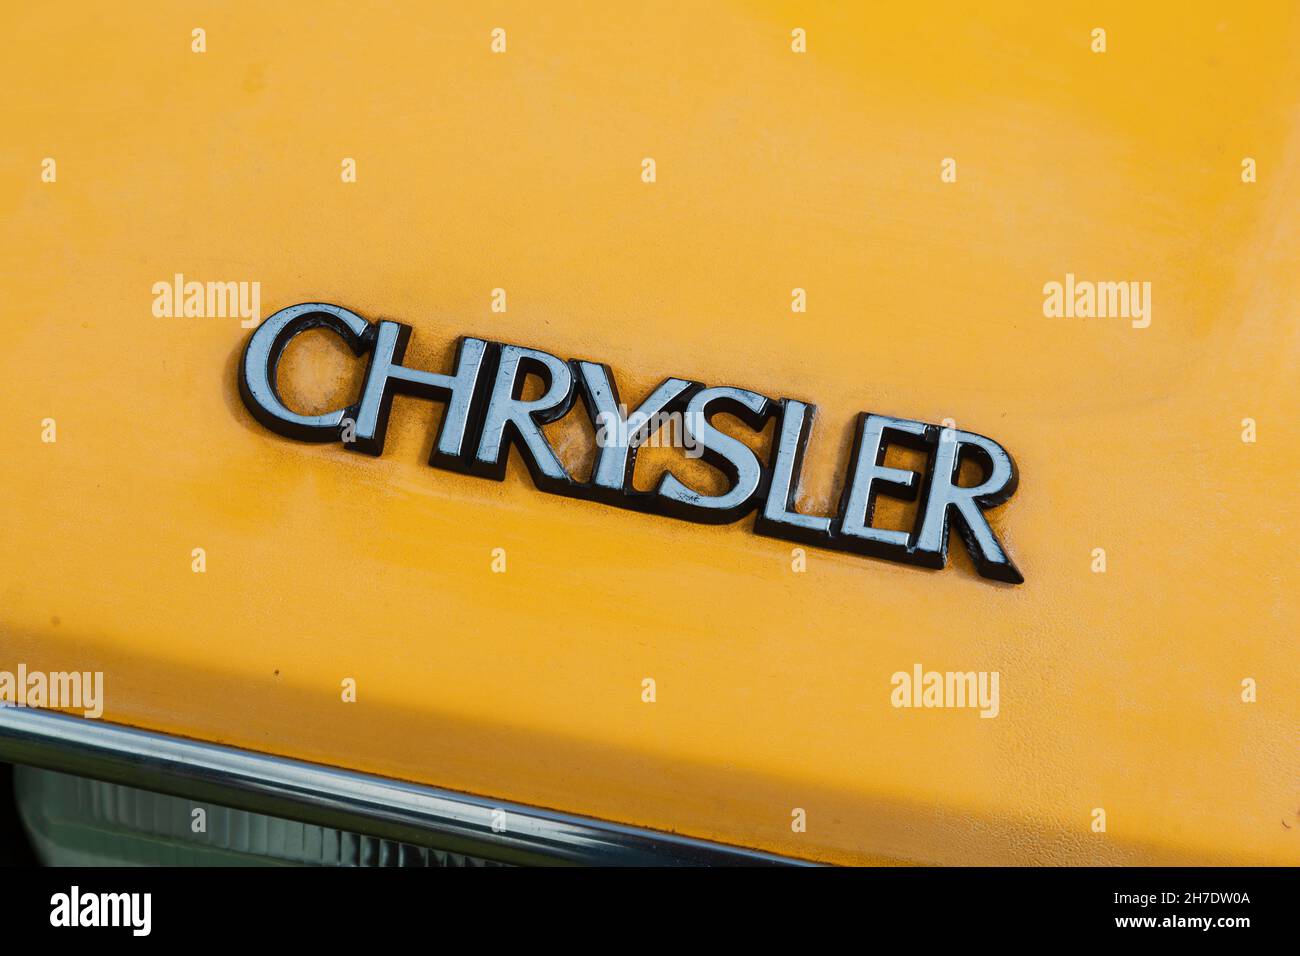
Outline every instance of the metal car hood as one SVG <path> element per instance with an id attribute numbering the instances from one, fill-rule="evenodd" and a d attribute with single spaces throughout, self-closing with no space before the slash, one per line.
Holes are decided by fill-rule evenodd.
<path id="1" fill-rule="evenodd" d="M 1 377 L 0 666 L 104 671 L 106 721 L 792 856 L 841 863 L 1293 863 L 1298 859 L 1296 589 L 1297 125 L 1297 21 L 1288 6 L 1194 4 L 1177 16 L 1123 5 L 972 13 L 731 3 L 690 6 L 513 5 L 498 15 L 447 6 L 436 19 L 336 4 L 302 18 L 278 6 L 207 11 L 208 52 L 190 52 L 191 15 L 126 7 L 59 23 L 59 54 L 17 43 L 0 67 L 6 89 Z M 938 572 L 808 546 L 799 572 L 791 543 L 753 535 L 751 521 L 708 527 L 537 492 L 516 454 L 502 483 L 428 467 L 438 406 L 399 396 L 382 457 L 287 440 L 258 425 L 239 398 L 235 370 L 250 331 L 237 318 L 154 316 L 152 287 L 174 278 L 260 282 L 261 313 L 316 300 L 412 325 L 411 365 L 445 372 L 462 334 L 608 363 L 631 401 L 670 374 L 818 404 L 798 505 L 810 513 L 834 512 L 859 411 L 944 423 L 998 438 L 1017 458 L 1020 488 L 989 517 L 1026 577 L 1018 587 L 981 579 L 960 545 Z M 355 393 L 364 364 L 323 333 L 293 344 L 280 372 L 287 401 L 320 411 Z M 1000 714 L 892 707 L 890 675 L 915 667 L 1000 673 Z M 1151 282 L 1151 322 L 1044 316 L 1043 287 L 1066 277 Z M 589 468 L 591 433 L 578 410 L 547 431 L 566 465 Z M 57 29 L 34 7 L 5 13 L 6 34 Z M 667 466 L 709 471 L 660 449 L 637 468 L 642 488 Z M 900 527 L 915 507 L 882 500 L 879 521 Z M 491 53 L 490 29 L 508 30 L 508 51 Z M 1088 48 L 1094 26 L 1108 29 L 1108 52 Z M 40 181 L 44 156 L 57 159 L 57 182 Z M 806 30 L 807 54 L 791 51 L 791 29 Z M 1242 182 L 1242 158 L 1257 160 L 1258 181 Z"/>

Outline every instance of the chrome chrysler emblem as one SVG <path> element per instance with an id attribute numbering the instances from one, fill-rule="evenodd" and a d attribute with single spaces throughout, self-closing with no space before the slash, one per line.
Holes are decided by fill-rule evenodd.
<path id="1" fill-rule="evenodd" d="M 446 403 L 429 465 L 502 481 L 511 445 L 522 457 L 537 487 L 544 491 L 697 522 L 730 524 L 758 508 L 754 529 L 758 534 L 931 568 L 945 567 L 951 521 L 981 576 L 1018 585 L 1024 579 L 992 531 L 983 512 L 1009 499 L 1018 485 L 1016 462 L 1002 446 L 985 436 L 913 420 L 859 413 L 849 468 L 836 516 L 797 513 L 794 503 L 816 406 L 794 399 L 773 400 L 749 390 L 668 377 L 630 414 L 621 406 L 610 367 L 592 361 L 563 360 L 542 350 L 461 336 L 452 373 L 431 372 L 402 365 L 412 328 L 390 320 L 371 322 L 344 307 L 306 302 L 272 314 L 249 338 L 239 368 L 239 392 L 252 415 L 270 431 L 306 442 L 342 442 L 345 448 L 375 456 L 382 454 L 393 396 L 400 393 Z M 292 337 L 311 328 L 329 328 L 358 355 L 370 355 L 363 386 L 356 403 L 321 415 L 301 415 L 284 406 L 275 384 L 279 359 Z M 652 492 L 635 491 L 631 480 L 637 450 L 648 438 L 647 423 L 667 413 L 681 413 L 687 434 L 706 460 L 728 478 L 728 490 L 718 495 L 701 495 L 667 472 Z M 571 478 L 541 429 L 567 414 L 579 396 L 602 435 L 589 482 Z M 710 419 L 725 411 L 758 431 L 772 417 L 779 419 L 771 461 L 764 465 L 747 445 L 716 429 Z M 916 527 L 910 532 L 871 527 L 876 495 L 882 493 L 908 500 L 920 499 Z M 929 464 L 924 475 L 883 465 L 885 450 L 892 443 L 926 452 Z M 958 485 L 959 467 L 968 458 L 983 468 L 982 481 L 970 487 Z M 544 394 L 528 401 L 521 397 L 527 374 L 540 376 Z"/>

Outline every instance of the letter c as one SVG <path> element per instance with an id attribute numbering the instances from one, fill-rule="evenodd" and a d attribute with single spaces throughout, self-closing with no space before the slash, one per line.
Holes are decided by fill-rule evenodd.
<path id="1" fill-rule="evenodd" d="M 300 441 L 327 442 L 339 440 L 343 421 L 356 415 L 356 405 L 312 416 L 295 413 L 284 405 L 276 386 L 276 371 L 283 351 L 296 335 L 313 328 L 329 328 L 340 336 L 356 355 L 360 356 L 371 348 L 373 339 L 372 324 L 348 309 L 323 303 L 304 303 L 282 309 L 266 319 L 249 338 L 241 360 L 239 372 L 239 390 L 244 403 L 257 421 L 274 432 Z"/>

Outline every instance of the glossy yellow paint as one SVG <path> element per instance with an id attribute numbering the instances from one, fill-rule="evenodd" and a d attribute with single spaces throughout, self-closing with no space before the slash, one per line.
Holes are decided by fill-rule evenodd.
<path id="1" fill-rule="evenodd" d="M 775 4 L 130 4 L 7 7 L 0 201 L 5 284 L 1 331 L 0 665 L 106 671 L 106 719 L 809 858 L 843 862 L 1296 863 L 1300 858 L 1295 501 L 1300 24 L 1291 4 L 1055 4 L 1049 9 Z M 402 398 L 381 460 L 284 440 L 254 424 L 235 393 L 235 360 L 248 334 L 234 318 L 154 318 L 151 287 L 173 277 L 261 282 L 263 312 L 318 299 L 415 326 L 411 364 L 446 369 L 456 335 L 472 334 L 610 362 L 627 397 L 671 373 L 819 403 L 800 507 L 820 511 L 836 501 L 857 410 L 956 423 L 1004 442 L 1022 468 L 1019 493 L 992 516 L 1028 581 L 1014 588 L 978 579 L 961 549 L 942 573 L 810 549 L 805 573 L 792 572 L 791 546 L 736 527 L 702 527 L 540 494 L 516 459 L 500 485 L 428 468 L 433 405 Z M 889 677 L 914 665 L 1001 673 L 1001 715 L 893 709 Z M 1065 276 L 1152 282 L 1152 322 L 1044 318 L 1042 287 Z M 323 334 L 293 345 L 283 387 L 302 408 L 325 408 L 354 388 L 358 372 Z M 591 438 L 575 416 L 552 432 L 577 467 Z M 665 452 L 637 469 L 642 487 L 673 459 Z M 792 288 L 807 289 L 808 312 L 791 313 Z M 492 289 L 507 289 L 508 312 L 489 310 Z M 807 30 L 807 54 L 790 51 L 793 28 Z M 1257 160 L 1258 182 L 1241 182 L 1242 158 Z M 1107 52 L 1090 51 L 1092 28 L 1107 30 Z M 192 28 L 206 29 L 207 52 L 191 53 Z M 940 182 L 943 158 L 957 160 L 957 182 Z M 641 182 L 642 158 L 657 160 L 657 182 Z M 43 158 L 57 160 L 57 183 L 41 182 Z M 357 703 L 340 701 L 344 677 L 358 683 Z M 1258 702 L 1241 701 L 1243 678 L 1257 680 Z M 506 53 L 489 50 L 496 26 L 507 29 Z"/>

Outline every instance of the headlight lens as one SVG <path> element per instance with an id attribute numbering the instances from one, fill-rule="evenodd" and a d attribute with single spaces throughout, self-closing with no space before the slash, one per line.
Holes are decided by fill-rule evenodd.
<path id="1" fill-rule="evenodd" d="M 310 865 L 368 867 L 459 867 L 504 865 L 475 857 L 186 799 L 112 783 L 47 770 L 17 766 L 13 776 L 18 809 L 37 854 L 45 864 L 55 866 L 165 865 L 184 866 Z"/>

